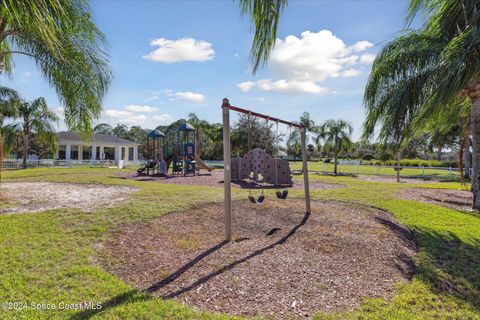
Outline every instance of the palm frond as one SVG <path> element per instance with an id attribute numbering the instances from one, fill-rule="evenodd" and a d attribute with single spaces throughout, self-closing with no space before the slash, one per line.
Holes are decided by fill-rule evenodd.
<path id="1" fill-rule="evenodd" d="M 288 0 L 240 0 L 240 4 L 243 15 L 248 15 L 255 29 L 255 33 L 250 52 L 250 57 L 253 67 L 253 73 L 257 72 L 259 68 L 264 66 L 267 62 L 271 51 L 275 44 L 277 32 L 281 14 L 287 4 Z"/>

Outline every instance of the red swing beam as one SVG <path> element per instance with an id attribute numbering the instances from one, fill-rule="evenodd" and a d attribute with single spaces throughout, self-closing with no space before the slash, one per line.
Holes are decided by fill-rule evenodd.
<path id="1" fill-rule="evenodd" d="M 277 123 L 281 123 L 287 125 L 299 128 L 300 129 L 305 127 L 303 126 L 305 125 L 296 123 L 283 120 L 278 118 L 272 117 L 262 114 L 245 109 L 234 106 L 229 105 L 227 108 L 231 109 L 230 110 L 256 117 L 264 119 L 268 121 L 272 121 Z"/>

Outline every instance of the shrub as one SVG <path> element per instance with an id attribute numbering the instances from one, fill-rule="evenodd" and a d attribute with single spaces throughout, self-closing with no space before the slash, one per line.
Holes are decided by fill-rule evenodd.
<path id="1" fill-rule="evenodd" d="M 366 154 L 361 158 L 364 160 L 369 161 L 375 158 L 374 157 L 374 156 L 370 154 Z"/>
<path id="2" fill-rule="evenodd" d="M 324 163 L 331 163 L 332 159 L 328 158 L 326 158 L 325 160 L 324 158 Z"/>

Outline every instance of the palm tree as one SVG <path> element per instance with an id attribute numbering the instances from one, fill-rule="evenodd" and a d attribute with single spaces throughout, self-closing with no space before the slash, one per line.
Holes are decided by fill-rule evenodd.
<path id="1" fill-rule="evenodd" d="M 291 131 L 288 137 L 287 142 L 287 152 L 293 155 L 293 159 L 294 161 L 295 162 L 301 151 L 301 140 L 300 131 L 295 129 Z"/>
<path id="2" fill-rule="evenodd" d="M 444 110 L 457 108 L 464 103 L 471 103 L 471 129 L 473 153 L 473 168 L 472 191 L 474 196 L 473 207 L 480 210 L 480 55 L 477 50 L 480 45 L 479 31 L 480 27 L 480 12 L 475 1 L 411 0 L 408 18 L 410 22 L 419 12 L 426 13 L 426 21 L 423 27 L 417 31 L 409 32 L 388 43 L 375 60 L 365 92 L 364 101 L 368 112 L 365 133 L 372 134 L 376 124 L 384 121 L 393 122 L 397 119 L 406 119 L 407 127 L 387 135 L 397 140 L 406 132 L 410 132 Z M 389 125 L 382 124 L 381 134 L 392 129 Z"/>
<path id="3" fill-rule="evenodd" d="M 91 129 L 91 122 L 101 114 L 101 101 L 111 80 L 111 72 L 108 66 L 108 57 L 103 48 L 105 43 L 103 34 L 99 31 L 93 22 L 89 6 L 85 0 L 23 0 L 21 1 L 2 1 L 0 8 L 0 73 L 12 74 L 12 56 L 17 55 L 24 55 L 32 58 L 44 76 L 56 90 L 61 102 L 65 108 L 65 122 L 70 129 L 89 133 Z"/>
<path id="4" fill-rule="evenodd" d="M 7 134 L 8 132 L 4 126 L 4 122 L 6 118 L 16 117 L 17 113 L 17 109 L 15 103 L 12 103 L 19 97 L 16 91 L 12 89 L 4 87 L 0 87 L 0 182 L 1 178 L 3 164 L 4 154 L 6 150 L 8 150 L 11 145 L 12 141 L 11 142 L 12 134 Z M 7 138 L 4 137 L 7 136 Z"/>
<path id="5" fill-rule="evenodd" d="M 268 60 L 271 50 L 275 44 L 276 38 L 276 34 L 278 27 L 281 13 L 287 4 L 287 0 L 240 0 L 240 4 L 243 15 L 249 16 L 255 28 L 255 33 L 250 53 L 250 57 L 253 65 L 253 72 L 255 73 L 259 68 L 264 66 Z"/>
<path id="6" fill-rule="evenodd" d="M 207 132 L 211 125 L 208 121 L 199 119 L 197 115 L 194 113 L 189 113 L 188 116 L 188 123 L 190 123 L 195 129 L 195 140 L 196 144 L 195 148 L 196 152 L 199 157 L 201 156 L 202 140 L 202 138 L 206 138 L 205 134 Z"/>
<path id="7" fill-rule="evenodd" d="M 333 145 L 334 161 L 334 174 L 337 175 L 338 155 L 339 151 L 353 145 L 350 137 L 353 131 L 353 127 L 347 122 L 343 120 L 335 120 L 331 119 L 324 122 L 318 129 L 318 134 L 317 141 L 323 140 L 325 144 Z"/>
<path id="8" fill-rule="evenodd" d="M 10 131 L 21 130 L 23 137 L 23 169 L 27 168 L 27 158 L 29 150 L 29 137 L 34 134 L 38 141 L 46 142 L 52 146 L 56 146 L 56 132 L 54 126 L 54 124 L 58 122 L 58 118 L 56 114 L 49 109 L 44 98 L 38 98 L 33 101 L 29 102 L 22 100 L 17 100 L 16 104 L 18 107 L 17 111 L 18 115 L 22 120 L 22 122 L 15 122 L 8 125 Z"/>

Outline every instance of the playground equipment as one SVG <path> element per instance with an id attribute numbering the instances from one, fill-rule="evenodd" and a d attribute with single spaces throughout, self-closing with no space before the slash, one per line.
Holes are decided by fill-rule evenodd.
<path id="1" fill-rule="evenodd" d="M 177 134 L 176 143 L 174 144 L 173 157 L 173 175 L 195 175 L 196 171 L 195 150 L 195 128 L 188 123 L 182 123 L 177 129 Z"/>
<path id="2" fill-rule="evenodd" d="M 168 173 L 168 169 L 172 163 L 172 174 L 185 176 L 190 175 L 194 175 L 202 169 L 212 172 L 214 168 L 206 164 L 196 153 L 196 140 L 195 129 L 190 123 L 181 123 L 175 130 L 174 134 L 167 137 L 164 133 L 157 129 L 148 133 L 147 140 L 147 164 L 136 171 L 140 174 L 145 172 L 148 176 L 151 170 L 153 175 L 156 169 L 158 175 L 164 176 Z"/>
<path id="3" fill-rule="evenodd" d="M 146 170 L 146 174 L 149 175 L 152 169 L 152 174 L 155 174 L 155 168 L 157 168 L 159 162 L 164 161 L 164 154 L 163 152 L 164 148 L 164 144 L 165 134 L 159 130 L 155 129 L 148 133 L 147 138 L 147 161 L 146 165 L 138 169 L 136 173 L 144 173 Z M 157 174 L 164 174 L 167 172 L 162 172 L 157 169 Z"/>
<path id="4" fill-rule="evenodd" d="M 283 159 L 274 158 L 268 154 L 264 149 L 256 148 L 251 150 L 242 158 L 235 158 L 231 159 L 232 180 L 238 180 L 251 179 L 258 183 L 265 183 L 278 186 L 281 185 L 293 186 L 293 181 L 288 161 Z"/>
<path id="5" fill-rule="evenodd" d="M 228 99 L 224 98 L 222 102 L 223 126 L 223 138 L 224 160 L 224 210 L 225 232 L 225 241 L 232 241 L 232 212 L 231 189 L 232 174 L 233 170 L 232 165 L 230 139 L 230 110 L 246 114 L 250 116 L 258 117 L 266 120 L 288 125 L 300 129 L 303 169 L 304 185 L 305 197 L 306 213 L 311 213 L 311 209 L 308 174 L 308 168 L 306 154 L 306 128 L 301 124 L 290 122 L 251 111 L 233 106 L 231 106 Z M 263 203 L 264 199 L 263 193 L 257 200 L 250 192 L 249 200 L 256 203 Z M 259 171 L 261 175 L 261 168 L 265 166 L 265 156 L 263 159 L 264 165 L 254 169 Z M 253 151 L 257 154 L 260 152 L 251 150 L 253 158 Z M 287 198 L 288 190 L 284 197 Z M 238 164 L 238 168 L 242 167 Z M 240 171 L 236 172 L 240 175 Z"/>

